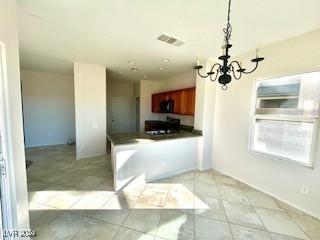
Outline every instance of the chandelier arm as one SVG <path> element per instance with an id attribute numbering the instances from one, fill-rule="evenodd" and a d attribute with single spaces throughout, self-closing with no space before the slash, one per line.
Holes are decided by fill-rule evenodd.
<path id="1" fill-rule="evenodd" d="M 239 62 L 235 60 L 234 61 L 230 62 L 229 66 L 230 66 L 234 63 L 236 63 L 240 70 L 242 68 Z"/>
<path id="2" fill-rule="evenodd" d="M 206 78 L 210 75 L 206 74 L 208 75 L 203 75 L 200 73 L 200 69 L 197 70 L 199 76 L 203 78 Z"/>
<path id="3" fill-rule="evenodd" d="M 243 71 L 244 74 L 249 74 L 253 72 L 257 69 L 258 65 L 258 62 L 256 62 L 256 64 L 254 68 L 250 71 L 246 72 L 247 71 Z"/>
<path id="4" fill-rule="evenodd" d="M 233 75 L 236 80 L 239 80 L 241 78 L 242 74 L 242 72 L 239 72 L 239 76 L 237 77 L 235 72 L 235 68 L 231 65 L 230 65 L 232 72 Z"/>
<path id="5" fill-rule="evenodd" d="M 221 64 L 219 63 L 215 63 L 211 68 L 211 73 L 217 65 L 218 66 L 220 67 L 216 70 L 218 71 L 218 70 L 221 66 Z"/>
<path id="6" fill-rule="evenodd" d="M 232 61 L 229 65 L 230 69 L 231 68 L 233 75 L 236 80 L 239 80 L 240 79 L 242 75 L 242 71 L 239 71 L 239 75 L 238 78 L 235 72 L 235 67 L 232 65 L 235 64 L 237 65 L 239 69 L 242 69 L 240 64 L 239 62 L 234 60 L 235 61 Z"/>
<path id="7" fill-rule="evenodd" d="M 211 74 L 210 76 L 210 79 L 211 81 L 215 81 L 216 80 L 218 76 L 220 71 L 221 65 L 219 64 L 220 65 L 215 74 L 215 76 L 213 79 Z"/>

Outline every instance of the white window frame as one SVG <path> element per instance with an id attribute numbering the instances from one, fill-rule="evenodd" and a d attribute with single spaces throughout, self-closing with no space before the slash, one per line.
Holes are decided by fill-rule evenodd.
<path id="1" fill-rule="evenodd" d="M 257 102 L 257 89 L 260 83 L 265 81 L 272 80 L 283 77 L 309 73 L 316 72 L 320 72 L 320 70 L 315 70 L 313 71 L 303 72 L 284 75 L 279 75 L 271 77 L 265 78 L 261 78 L 256 80 L 253 88 L 252 99 L 250 122 L 249 147 L 249 152 L 256 154 L 260 156 L 275 160 L 283 161 L 287 163 L 291 163 L 310 168 L 314 169 L 315 162 L 316 148 L 318 140 L 319 134 L 319 122 L 320 116 L 316 117 L 294 116 L 273 115 L 255 114 Z M 304 163 L 291 158 L 289 158 L 275 154 L 259 151 L 253 148 L 254 140 L 255 128 L 255 124 L 257 119 L 268 120 L 293 121 L 291 122 L 305 122 L 314 123 L 313 133 L 311 147 L 310 152 L 309 163 Z"/>

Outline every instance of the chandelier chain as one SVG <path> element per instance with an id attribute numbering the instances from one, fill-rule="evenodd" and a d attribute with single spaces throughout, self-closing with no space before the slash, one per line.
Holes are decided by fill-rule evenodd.
<path id="1" fill-rule="evenodd" d="M 223 30 L 225 34 L 225 43 L 228 44 L 229 44 L 229 41 L 231 37 L 232 27 L 230 22 L 231 8 L 231 0 L 229 0 L 228 7 L 227 23 L 227 27 L 223 29 Z"/>

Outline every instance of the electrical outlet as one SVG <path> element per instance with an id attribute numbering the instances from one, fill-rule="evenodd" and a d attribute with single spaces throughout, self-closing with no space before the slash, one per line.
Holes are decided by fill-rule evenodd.
<path id="1" fill-rule="evenodd" d="M 308 186 L 302 185 L 301 188 L 301 193 L 304 194 L 308 194 L 309 193 L 309 189 Z"/>

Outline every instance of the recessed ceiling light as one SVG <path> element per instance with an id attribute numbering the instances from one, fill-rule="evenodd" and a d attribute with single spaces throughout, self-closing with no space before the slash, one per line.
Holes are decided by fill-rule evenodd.
<path id="1" fill-rule="evenodd" d="M 162 67 L 160 67 L 159 70 L 161 70 L 161 71 L 165 69 Z"/>
<path id="2" fill-rule="evenodd" d="M 161 61 L 164 63 L 168 63 L 170 60 L 166 58 Z"/>
<path id="3" fill-rule="evenodd" d="M 131 65 L 135 64 L 136 63 L 132 60 L 131 60 L 127 62 Z"/>

